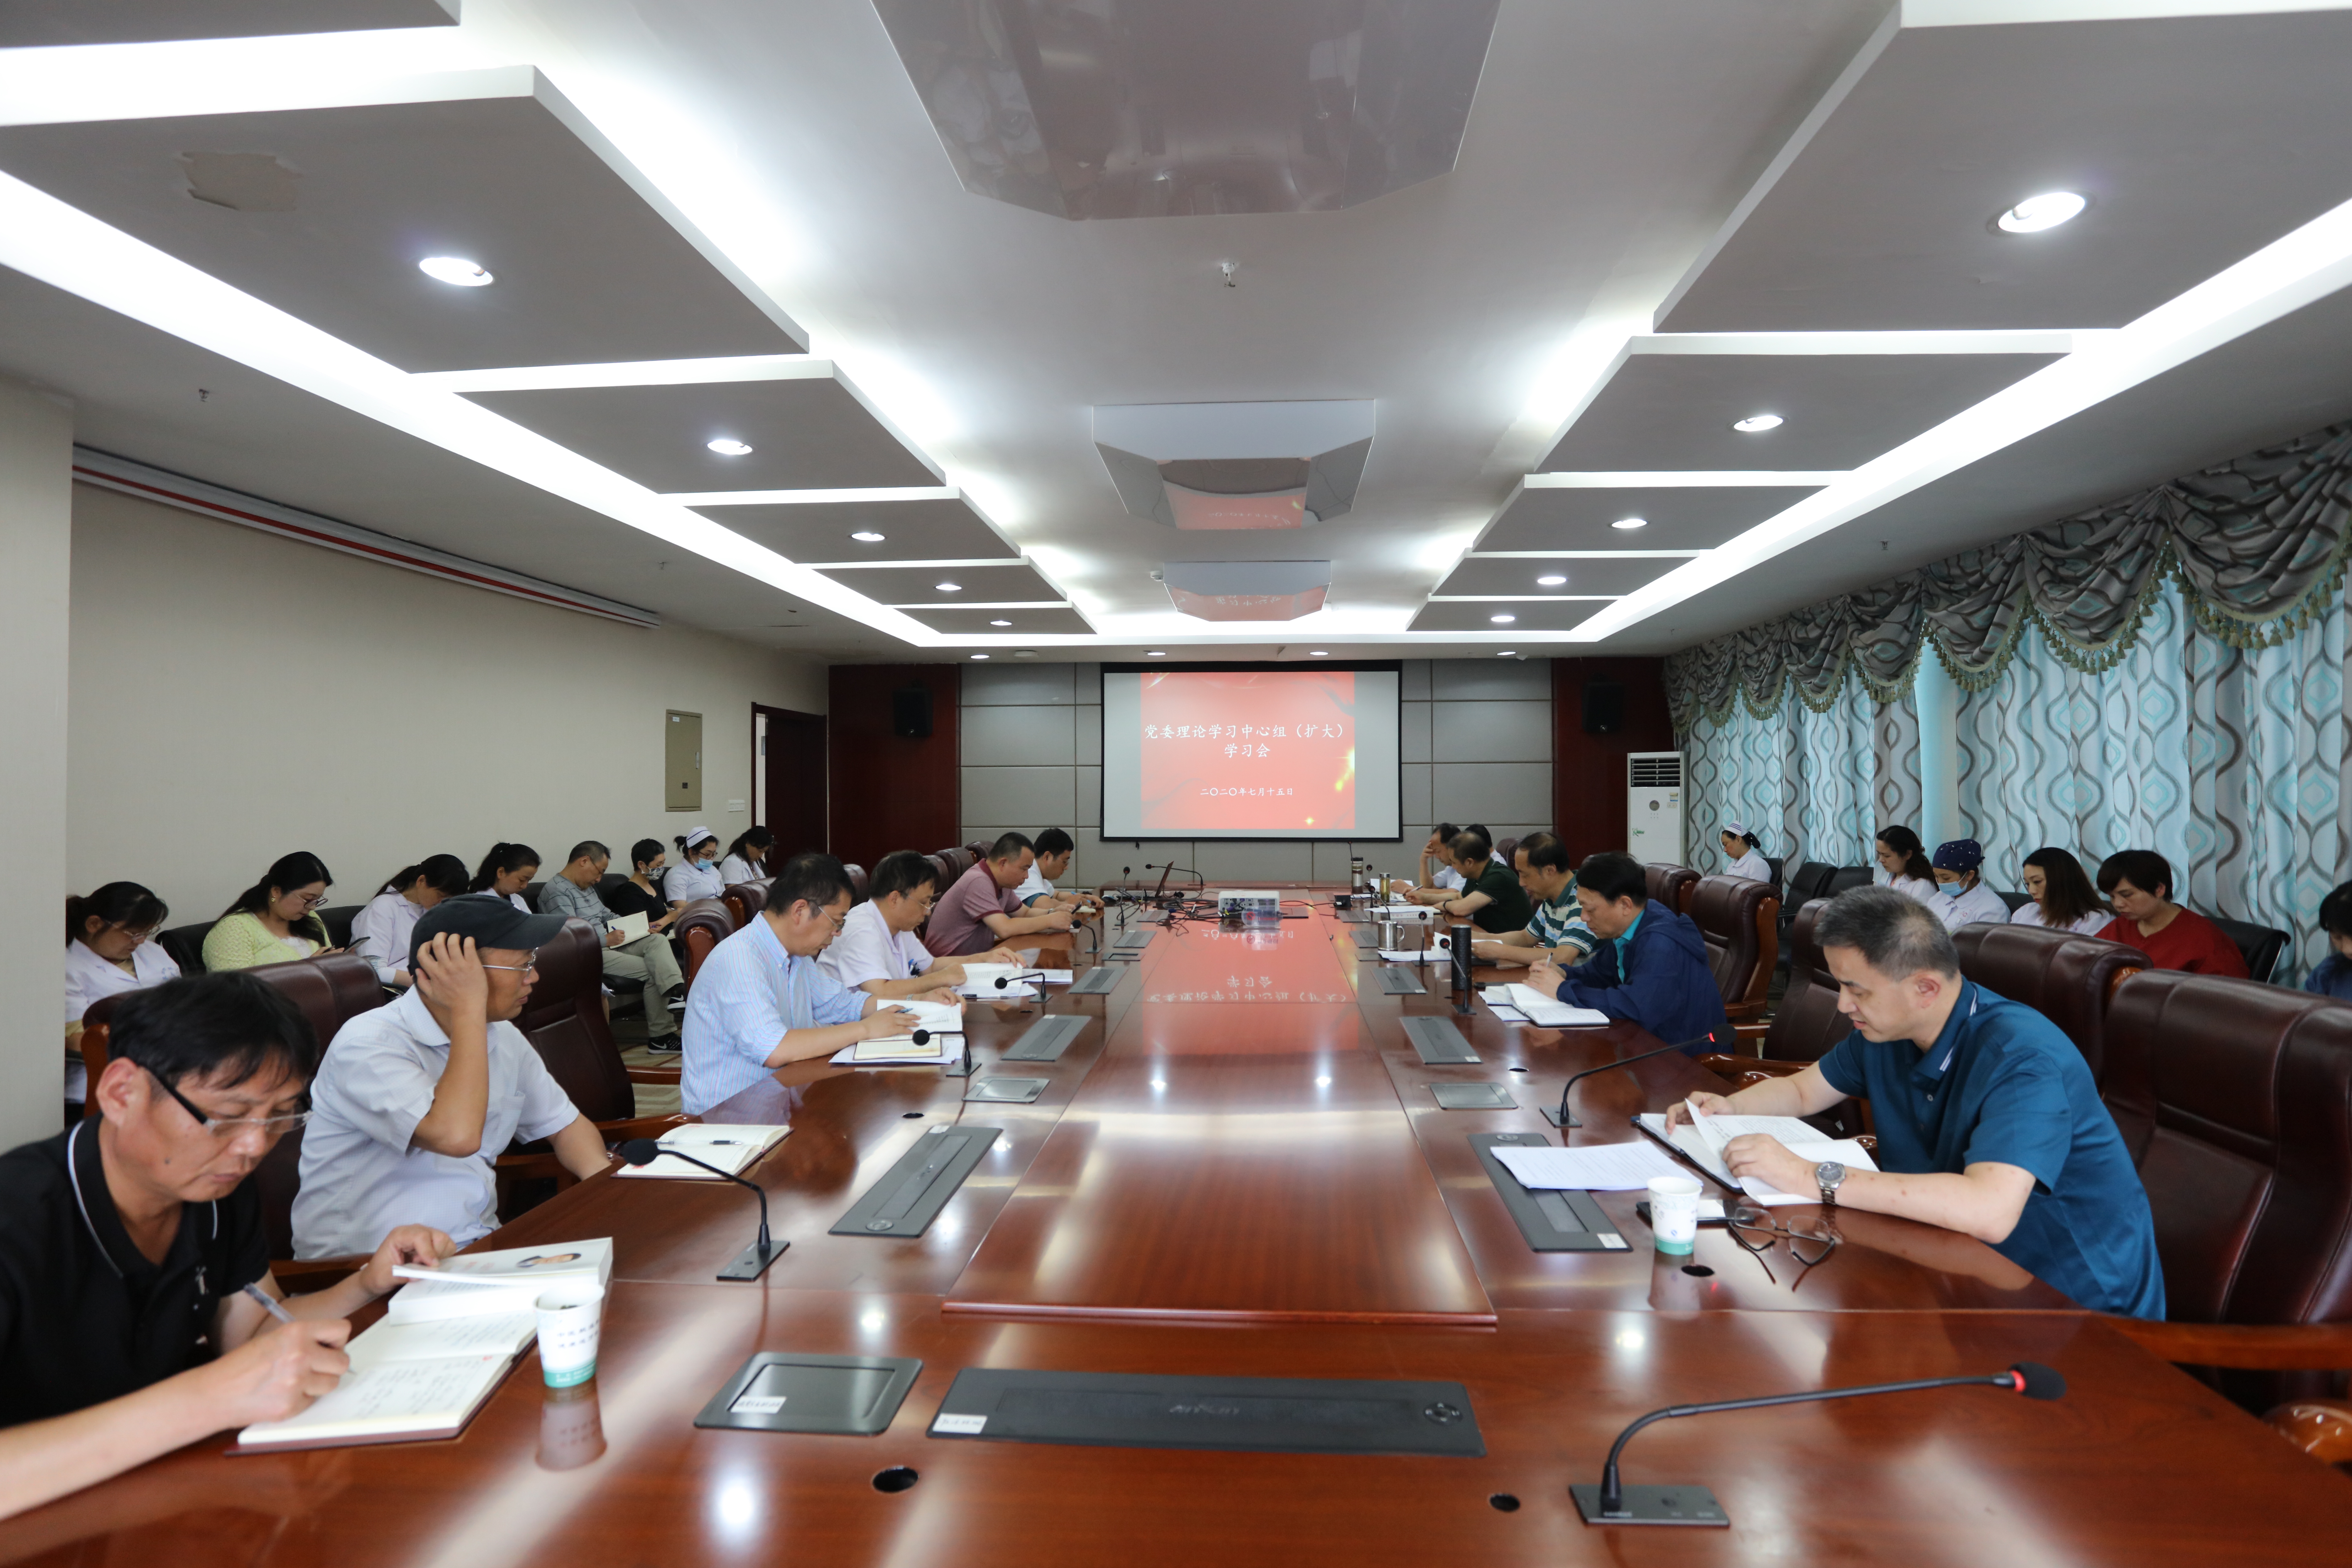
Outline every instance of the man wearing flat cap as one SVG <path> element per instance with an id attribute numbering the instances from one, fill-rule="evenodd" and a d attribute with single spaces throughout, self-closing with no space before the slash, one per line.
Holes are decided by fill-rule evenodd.
<path id="1" fill-rule="evenodd" d="M 416 984 L 395 1001 L 352 1018 L 336 1034 L 310 1086 L 312 1109 L 301 1152 L 300 1185 L 292 1214 L 296 1257 L 307 1258 L 371 1253 L 396 1222 L 428 1223 L 462 1247 L 497 1227 L 494 1160 L 515 1141 L 550 1140 L 562 1164 L 582 1178 L 606 1168 L 609 1159 L 594 1125 L 581 1116 L 514 1023 L 531 988 L 535 951 L 563 929 L 563 917 L 526 913 L 496 896 L 467 895 L 438 903 L 417 921 L 411 937 L 410 969 Z"/>
<path id="2" fill-rule="evenodd" d="M 1978 922 L 2007 923 L 2011 910 L 1998 892 L 1982 883 L 1980 874 L 1984 858 L 1980 845 L 1974 839 L 1958 839 L 1938 845 L 1932 860 L 1938 895 L 1930 904 L 1949 931 Z"/>

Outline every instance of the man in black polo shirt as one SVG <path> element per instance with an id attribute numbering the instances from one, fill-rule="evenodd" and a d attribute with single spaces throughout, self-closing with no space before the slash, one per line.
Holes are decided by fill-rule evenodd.
<path id="1" fill-rule="evenodd" d="M 299 1124 L 319 1047 L 295 1005 L 267 983 L 239 972 L 178 980 L 126 996 L 114 1014 L 109 1066 L 89 1089 L 99 1113 L 58 1136 L 0 1155 L 0 1518 L 89 1485 L 222 1429 L 290 1416 L 335 1386 L 347 1366 L 348 1314 L 392 1289 L 395 1265 L 436 1263 L 452 1249 L 446 1235 L 419 1226 L 394 1229 L 358 1274 L 326 1290 L 285 1300 L 270 1275 L 259 1200 L 250 1175 L 275 1140 Z M 252 1284 L 279 1301 L 297 1321 L 280 1325 L 241 1289 Z"/>

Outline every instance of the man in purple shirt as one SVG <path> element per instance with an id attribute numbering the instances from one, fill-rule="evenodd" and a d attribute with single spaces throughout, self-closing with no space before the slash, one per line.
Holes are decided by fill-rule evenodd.
<path id="1" fill-rule="evenodd" d="M 1022 915 L 1024 906 L 1014 891 L 1025 879 L 1035 858 L 1032 841 L 1022 833 L 1005 833 L 992 846 L 989 858 L 968 869 L 936 902 L 922 934 L 926 947 L 938 957 L 954 957 L 982 952 L 1009 939 L 1032 932 L 1070 931 L 1072 917 L 1068 909 L 1055 909 L 1036 915 Z"/>

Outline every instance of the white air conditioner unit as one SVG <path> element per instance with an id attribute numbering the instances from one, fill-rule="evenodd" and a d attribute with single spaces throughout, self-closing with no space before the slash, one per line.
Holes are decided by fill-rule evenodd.
<path id="1" fill-rule="evenodd" d="M 1628 851 L 1638 862 L 1684 864 L 1685 798 L 1684 754 L 1668 752 L 1628 754 Z"/>

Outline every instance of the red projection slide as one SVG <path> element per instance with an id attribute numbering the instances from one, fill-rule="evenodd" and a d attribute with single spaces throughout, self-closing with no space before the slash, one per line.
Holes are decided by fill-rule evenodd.
<path id="1" fill-rule="evenodd" d="M 1146 833 L 1287 832 L 1329 834 L 1355 827 L 1356 675 L 1349 671 L 1214 672 L 1152 671 L 1141 680 L 1141 826 Z"/>

